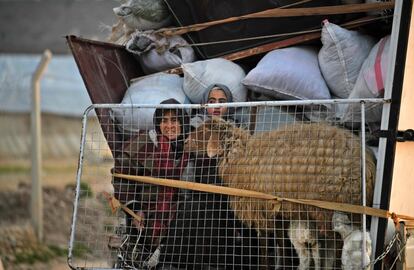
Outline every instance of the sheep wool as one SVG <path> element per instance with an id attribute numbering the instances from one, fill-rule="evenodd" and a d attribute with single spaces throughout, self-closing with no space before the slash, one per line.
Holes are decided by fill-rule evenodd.
<path id="1" fill-rule="evenodd" d="M 319 200 L 360 205 L 362 201 L 361 164 L 361 144 L 358 137 L 347 130 L 324 123 L 305 123 L 288 125 L 282 129 L 259 133 L 252 135 L 247 131 L 237 127 L 221 119 L 214 118 L 195 130 L 188 138 L 186 147 L 188 151 L 206 152 L 210 156 L 219 155 L 220 159 L 218 170 L 224 184 L 230 187 L 257 191 L 287 198 Z M 279 202 L 232 196 L 230 200 L 230 204 L 237 217 L 249 225 L 254 227 L 259 231 L 265 232 L 273 229 L 275 217 L 291 220 L 308 219 L 315 221 L 318 232 L 326 234 L 331 231 L 333 211 L 283 201 L 279 209 Z M 367 206 L 372 203 L 375 174 L 375 160 L 373 154 L 367 151 L 366 156 L 366 190 Z M 352 220 L 358 220 L 360 215 L 355 215 Z"/>

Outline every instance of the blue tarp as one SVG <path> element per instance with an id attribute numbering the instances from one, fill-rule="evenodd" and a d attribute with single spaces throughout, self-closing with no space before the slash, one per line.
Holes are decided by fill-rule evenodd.
<path id="1" fill-rule="evenodd" d="M 82 79 L 77 68 L 75 61 L 71 55 L 53 55 L 48 67 L 41 80 L 41 108 L 42 112 L 72 116 L 80 116 L 91 103 Z M 41 59 L 41 55 L 22 55 L 0 54 L 0 111 L 5 112 L 20 112 L 25 113 L 31 111 L 31 99 L 32 94 L 31 83 L 32 76 Z"/>

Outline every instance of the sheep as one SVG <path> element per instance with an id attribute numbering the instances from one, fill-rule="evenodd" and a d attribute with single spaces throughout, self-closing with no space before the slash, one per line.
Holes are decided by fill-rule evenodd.
<path id="1" fill-rule="evenodd" d="M 335 212 L 332 218 L 332 222 L 333 230 L 341 235 L 343 242 L 341 261 L 343 270 L 348 270 L 369 269 L 368 266 L 363 265 L 365 258 L 365 263 L 369 266 L 372 249 L 372 241 L 369 232 L 363 232 L 358 228 L 354 227 L 351 223 L 347 215 L 339 212 Z M 365 252 L 363 252 L 363 246 L 364 236 L 365 234 L 366 246 Z"/>
<path id="2" fill-rule="evenodd" d="M 330 201 L 343 203 L 360 204 L 362 200 L 360 160 L 361 152 L 361 146 L 357 137 L 347 130 L 324 123 L 314 123 L 292 124 L 280 129 L 251 135 L 249 132 L 219 118 L 212 118 L 189 134 L 184 148 L 189 152 L 206 153 L 210 157 L 219 156 L 218 170 L 224 184 L 230 187 L 258 191 L 284 197 Z M 272 228 L 273 220 L 277 217 L 290 220 L 310 219 L 315 221 L 318 232 L 326 236 L 334 237 L 331 229 L 333 211 L 310 206 L 286 202 L 266 201 L 234 196 L 230 198 L 230 205 L 238 218 L 260 232 L 265 232 Z M 371 204 L 373 193 L 375 174 L 375 159 L 371 152 L 366 152 L 366 192 L 367 204 Z M 356 220 L 360 215 L 354 215 Z"/>

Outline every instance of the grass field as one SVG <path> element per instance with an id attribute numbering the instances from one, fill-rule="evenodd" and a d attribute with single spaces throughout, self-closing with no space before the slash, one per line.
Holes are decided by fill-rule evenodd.
<path id="1" fill-rule="evenodd" d="M 42 184 L 45 186 L 50 187 L 63 188 L 69 184 L 76 185 L 76 177 L 78 166 L 78 158 L 66 158 L 61 160 L 54 159 L 44 160 L 42 168 Z M 31 184 L 31 165 L 29 160 L 17 159 L 12 160 L 0 160 L 0 190 L 16 190 L 20 184 Z M 112 164 L 111 160 L 106 162 L 98 162 L 100 163 L 89 162 L 87 167 L 83 170 L 94 170 L 104 172 L 105 170 L 109 173 Z M 88 176 L 86 176 L 81 180 L 88 182 Z M 106 183 L 110 185 L 110 180 Z"/>
<path id="2" fill-rule="evenodd" d="M 44 160 L 42 168 L 43 201 L 44 211 L 44 232 L 45 238 L 43 242 L 39 243 L 34 235 L 34 231 L 30 224 L 31 165 L 29 160 L 17 159 L 11 160 L 0 160 L 0 257 L 6 270 L 35 269 L 50 269 L 54 270 L 69 269 L 66 260 L 72 218 L 74 194 L 78 164 L 77 158 L 68 158 L 60 160 L 54 159 Z M 81 183 L 90 187 L 92 196 L 97 196 L 101 190 L 111 190 L 109 171 L 112 166 L 111 162 L 86 162 L 85 173 Z M 97 179 L 101 180 L 102 184 L 96 185 Z"/>

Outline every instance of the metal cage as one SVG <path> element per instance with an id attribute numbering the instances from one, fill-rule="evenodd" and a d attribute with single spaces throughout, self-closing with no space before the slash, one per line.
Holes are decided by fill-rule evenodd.
<path id="1" fill-rule="evenodd" d="M 369 121 L 369 114 L 382 108 L 383 99 L 354 100 L 278 101 L 198 105 L 133 105 L 95 104 L 88 108 L 84 115 L 78 172 L 68 259 L 69 266 L 75 269 L 341 269 L 348 258 L 361 267 L 369 267 L 371 244 L 368 232 L 370 217 L 362 214 L 333 210 L 331 203 L 337 208 L 343 204 L 371 206 L 376 172 L 374 150 L 377 143 L 374 124 Z M 165 141 L 160 135 L 160 121 L 152 118 L 156 110 L 172 112 L 177 118 L 180 136 Z M 99 120 L 106 139 L 94 135 L 95 130 L 88 130 L 88 121 L 95 116 Z M 228 113 L 225 118 L 206 117 L 206 108 L 226 107 Z M 107 155 L 108 145 L 113 156 Z M 361 255 L 354 259 L 350 253 Z"/>

